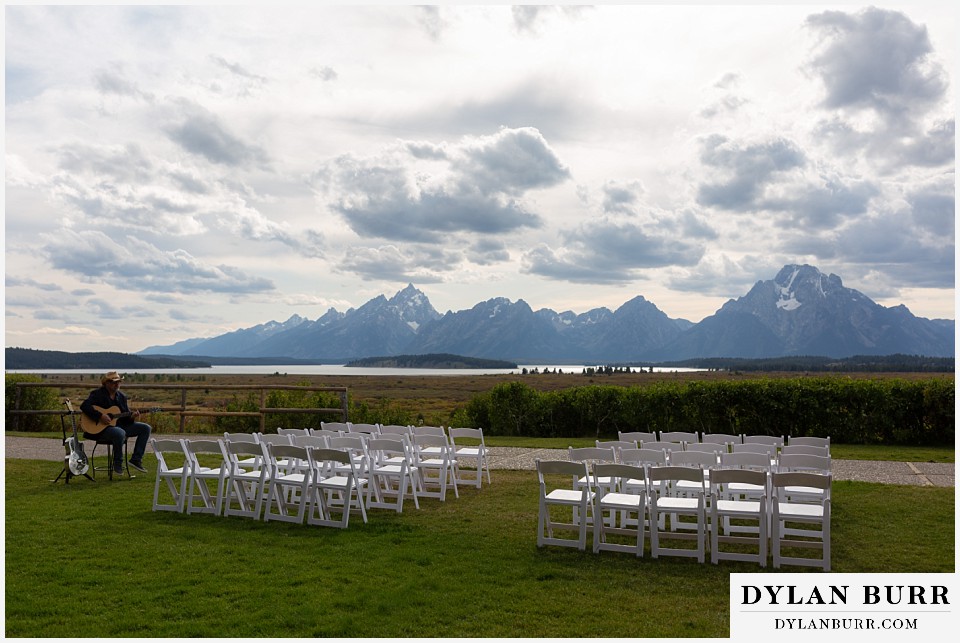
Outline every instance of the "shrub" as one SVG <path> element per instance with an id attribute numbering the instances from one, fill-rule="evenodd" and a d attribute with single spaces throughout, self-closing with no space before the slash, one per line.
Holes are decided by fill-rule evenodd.
<path id="1" fill-rule="evenodd" d="M 214 422 L 217 432 L 246 433 L 257 433 L 260 427 L 259 417 L 235 416 L 217 416 Z M 249 394 L 244 398 L 234 395 L 226 404 L 224 410 L 228 412 L 258 412 L 260 407 L 257 399 L 253 394 Z"/>
<path id="2" fill-rule="evenodd" d="M 13 415 L 9 412 L 16 407 L 16 389 L 20 388 L 21 394 L 19 410 L 65 410 L 60 407 L 58 398 L 54 389 L 43 387 L 17 387 L 16 384 L 22 382 L 41 382 L 42 378 L 36 375 L 20 374 L 6 374 L 5 379 L 5 425 L 8 430 L 15 429 L 26 431 L 60 431 L 60 425 L 57 416 L 49 415 Z"/>

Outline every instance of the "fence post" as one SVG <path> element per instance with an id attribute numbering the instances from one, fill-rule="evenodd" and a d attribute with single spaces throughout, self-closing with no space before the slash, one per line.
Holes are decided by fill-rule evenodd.
<path id="1" fill-rule="evenodd" d="M 21 410 L 21 398 L 22 386 L 20 386 L 20 382 L 16 384 L 15 403 L 15 407 L 14 407 L 17 411 Z M 18 414 L 17 412 L 14 426 L 15 430 L 19 430 L 21 421 L 19 412 Z"/>
<path id="2" fill-rule="evenodd" d="M 263 434 L 265 433 L 265 413 L 263 410 L 265 407 L 265 389 L 261 387 L 260 392 L 260 400 L 259 404 L 260 408 L 260 433 Z"/>
<path id="3" fill-rule="evenodd" d="M 181 398 L 180 429 L 180 433 L 183 434 L 185 433 L 186 415 L 182 411 L 186 409 L 186 405 L 187 391 L 186 387 L 181 387 Z"/>

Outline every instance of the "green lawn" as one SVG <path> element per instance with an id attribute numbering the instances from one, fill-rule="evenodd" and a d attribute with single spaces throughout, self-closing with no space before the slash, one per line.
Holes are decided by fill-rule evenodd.
<path id="1" fill-rule="evenodd" d="M 461 489 L 460 499 L 424 500 L 419 511 L 405 505 L 404 514 L 372 509 L 368 525 L 353 519 L 348 530 L 151 511 L 154 475 L 141 473 L 135 480 L 50 482 L 60 470 L 60 463 L 7 459 L 6 464 L 6 636 L 15 637 L 265 637 L 727 637 L 729 633 L 728 573 L 760 571 L 749 563 L 699 564 L 689 559 L 638 559 L 625 554 L 536 547 L 537 484 L 534 472 L 494 471 L 492 487 Z M 898 486 L 839 481 L 833 484 L 833 572 L 952 572 L 954 568 L 954 489 Z"/>

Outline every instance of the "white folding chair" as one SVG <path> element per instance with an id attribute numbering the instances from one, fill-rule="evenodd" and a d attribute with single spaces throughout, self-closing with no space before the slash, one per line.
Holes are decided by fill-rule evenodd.
<path id="1" fill-rule="evenodd" d="M 700 469 L 703 475 L 699 482 L 681 479 L 673 482 L 667 492 L 678 497 L 692 498 L 703 497 L 706 501 L 709 497 L 709 471 L 720 463 L 718 451 L 712 450 L 707 452 L 695 451 L 680 451 L 671 453 L 669 459 L 670 466 L 694 467 Z M 695 524 L 679 520 L 679 514 L 671 514 L 670 529 L 674 531 L 678 529 L 692 529 L 699 527 Z"/>
<path id="2" fill-rule="evenodd" d="M 763 484 L 754 484 L 749 482 L 735 481 L 729 481 L 720 488 L 723 498 L 727 500 L 759 501 L 764 496 L 767 500 L 768 522 L 772 506 L 770 500 L 769 475 L 773 469 L 768 453 L 746 452 L 720 453 L 720 467 L 726 469 L 736 469 L 756 471 L 763 474 Z M 737 524 L 732 522 L 724 516 L 720 525 L 714 523 L 713 528 L 722 530 L 723 534 L 742 533 L 756 533 L 756 528 L 748 524 Z"/>
<path id="3" fill-rule="evenodd" d="M 359 510 L 364 523 L 367 522 L 366 507 L 370 499 L 368 489 L 368 480 L 358 474 L 351 456 L 347 451 L 337 449 L 312 448 L 308 450 L 313 478 L 310 486 L 311 502 L 307 520 L 308 524 L 347 528 L 352 510 Z M 334 512 L 340 512 L 340 520 L 335 520 L 333 516 Z"/>
<path id="4" fill-rule="evenodd" d="M 699 436 L 697 432 L 677 431 L 661 431 L 659 434 L 659 441 L 666 442 L 696 443 L 700 441 Z"/>
<path id="5" fill-rule="evenodd" d="M 178 513 L 183 511 L 188 490 L 189 462 L 182 440 L 176 439 L 161 439 L 151 438 L 151 444 L 158 463 L 154 490 L 152 511 L 173 511 Z M 165 481 L 173 501 L 167 502 L 161 501 L 160 496 L 161 481 Z"/>
<path id="6" fill-rule="evenodd" d="M 823 457 L 830 457 L 829 447 L 824 446 L 787 444 L 780 449 L 780 456 L 793 454 L 812 455 Z"/>
<path id="7" fill-rule="evenodd" d="M 644 442 L 640 442 L 638 447 L 645 449 L 665 450 L 669 456 L 673 451 L 682 451 L 684 446 L 682 442 L 658 441 L 648 441 Z"/>
<path id="8" fill-rule="evenodd" d="M 774 472 L 771 477 L 773 513 L 771 525 L 772 531 L 773 567 L 778 570 L 783 564 L 820 567 L 825 571 L 830 571 L 831 559 L 831 475 L 811 472 Z M 799 503 L 783 501 L 785 489 L 798 487 L 819 489 L 822 493 L 819 502 Z M 784 555 L 783 548 L 798 549 L 812 549 L 820 552 L 820 558 Z"/>
<path id="9" fill-rule="evenodd" d="M 651 539 L 651 554 L 654 559 L 662 556 L 696 557 L 701 564 L 705 558 L 706 522 L 706 497 L 703 491 L 704 479 L 704 470 L 698 467 L 678 466 L 655 467 L 648 467 L 648 483 L 651 489 L 648 502 Z M 674 519 L 671 520 L 671 531 L 660 530 L 661 516 L 667 514 L 677 517 L 693 517 L 696 534 L 683 531 L 675 531 Z M 677 547 L 667 547 L 661 544 L 661 540 L 682 541 L 696 539 L 696 549 Z M 670 490 L 679 482 L 691 483 L 691 490 L 700 489 L 682 497 L 674 495 Z"/>
<path id="10" fill-rule="evenodd" d="M 629 492 L 622 483 L 619 491 L 607 492 L 605 486 L 595 481 L 595 515 L 593 537 L 593 552 L 597 553 L 602 550 L 632 553 L 642 558 L 644 549 L 645 519 L 647 501 L 645 490 Z M 593 467 L 594 478 L 615 478 L 622 481 L 644 478 L 646 473 L 643 467 L 617 463 L 596 463 Z M 626 536 L 632 538 L 632 542 L 612 542 L 608 536 Z M 611 512 L 605 520 L 604 512 Z M 636 514 L 636 518 L 632 519 L 631 514 Z"/>
<path id="11" fill-rule="evenodd" d="M 412 435 L 412 427 L 408 425 L 407 426 L 401 425 L 380 425 L 380 436 L 389 435 Z"/>
<path id="12" fill-rule="evenodd" d="M 668 463 L 668 457 L 666 451 L 659 449 L 622 449 L 620 453 L 620 462 L 623 464 L 632 465 L 640 467 L 653 466 L 666 466 Z M 646 484 L 646 476 L 621 481 L 621 485 L 625 491 L 632 493 L 643 491 L 648 491 Z"/>
<path id="13" fill-rule="evenodd" d="M 445 430 L 442 426 L 425 425 L 421 426 L 411 426 L 410 431 L 412 435 L 427 435 L 446 436 Z"/>
<path id="14" fill-rule="evenodd" d="M 226 441 L 225 446 L 227 456 L 231 459 L 225 482 L 226 492 L 223 503 L 223 515 L 249 517 L 259 521 L 264 497 L 265 485 L 268 480 L 269 468 L 265 462 L 267 456 L 264 445 L 245 442 Z M 260 461 L 257 467 L 249 470 L 240 465 L 240 460 L 259 455 Z"/>
<path id="15" fill-rule="evenodd" d="M 784 437 L 782 436 L 756 435 L 743 435 L 743 444 L 757 444 L 770 445 L 774 446 L 778 449 L 785 444 Z"/>
<path id="16" fill-rule="evenodd" d="M 620 462 L 624 464 L 641 467 L 645 470 L 651 466 L 668 466 L 668 456 L 666 451 L 662 449 L 644 449 L 623 449 L 620 453 Z M 649 497 L 649 489 L 647 477 L 645 476 L 620 480 L 621 489 L 624 493 L 637 494 L 642 492 Z M 659 526 L 661 530 L 666 529 L 665 516 L 661 513 Z M 629 516 L 624 516 L 621 520 L 630 521 Z"/>
<path id="17" fill-rule="evenodd" d="M 826 447 L 829 452 L 830 444 L 830 437 L 801 436 L 793 437 L 788 437 L 787 444 L 797 446 L 811 446 Z"/>
<path id="18" fill-rule="evenodd" d="M 348 429 L 347 433 L 361 433 L 370 436 L 377 436 L 380 432 L 380 428 L 378 424 L 364 423 L 356 423 L 348 422 L 347 425 Z"/>
<path id="19" fill-rule="evenodd" d="M 305 436 L 292 436 L 291 440 L 294 445 L 304 447 L 327 448 L 329 446 L 327 437 L 323 435 L 318 435 L 313 434 Z M 338 433 L 333 437 L 340 437 Z"/>
<path id="20" fill-rule="evenodd" d="M 474 484 L 477 488 L 481 488 L 483 472 L 486 472 L 487 484 L 491 484 L 490 471 L 482 428 L 474 428 L 464 427 L 462 428 L 448 428 L 448 434 L 450 443 L 453 448 L 458 465 L 457 469 L 458 475 L 457 483 Z M 462 466 L 464 458 L 476 460 L 476 479 L 464 478 Z M 463 440 L 468 440 L 472 443 L 468 445 L 463 444 Z M 458 438 L 462 443 L 457 444 Z"/>
<path id="21" fill-rule="evenodd" d="M 830 474 L 832 469 L 832 461 L 829 456 L 789 453 L 785 454 L 781 453 L 778 459 L 776 468 L 777 472 L 808 472 L 824 474 Z M 825 493 L 822 489 L 817 487 L 789 486 L 782 492 L 781 499 L 790 502 L 803 502 L 807 501 L 818 502 L 824 497 Z"/>
<path id="22" fill-rule="evenodd" d="M 228 442 L 247 442 L 253 444 L 259 444 L 256 435 L 252 433 L 238 433 L 224 432 L 224 440 Z M 262 459 L 262 455 L 243 457 L 238 463 L 249 468 L 257 468 L 261 465 Z"/>
<path id="23" fill-rule="evenodd" d="M 314 429 L 310 429 L 310 435 L 314 437 L 338 437 L 344 434 L 344 431 L 324 428 L 318 429 L 312 428 Z"/>
<path id="24" fill-rule="evenodd" d="M 639 445 L 643 442 L 653 442 L 659 440 L 655 432 L 642 432 L 636 431 L 624 432 L 618 431 L 618 439 L 622 441 L 631 441 L 635 442 Z"/>
<path id="25" fill-rule="evenodd" d="M 726 445 L 714 443 L 704 443 L 701 442 L 697 443 L 684 443 L 684 451 L 693 452 L 699 452 L 717 454 L 727 451 Z"/>
<path id="26" fill-rule="evenodd" d="M 229 468 L 229 459 L 224 450 L 224 440 L 184 440 L 184 446 L 190 465 L 186 506 L 186 513 L 208 513 L 220 516 L 224 496 L 226 475 Z M 216 485 L 212 494 L 208 484 L 211 480 Z M 198 496 L 202 504 L 196 506 L 193 500 Z"/>
<path id="27" fill-rule="evenodd" d="M 596 440 L 594 445 L 598 448 L 610 448 L 614 449 L 615 457 L 619 463 L 619 452 L 623 449 L 634 449 L 639 447 L 636 441 L 624 440 Z"/>
<path id="28" fill-rule="evenodd" d="M 343 433 L 349 432 L 349 422 L 327 422 L 321 421 L 321 429 Z"/>
<path id="29" fill-rule="evenodd" d="M 705 433 L 701 435 L 701 443 L 706 443 L 724 445 L 727 451 L 732 451 L 732 444 L 743 444 L 743 436 L 739 434 L 713 433 Z"/>
<path id="30" fill-rule="evenodd" d="M 266 444 L 267 463 L 270 468 L 269 475 L 265 483 L 266 502 L 263 514 L 264 522 L 275 520 L 302 524 L 307 513 L 310 495 L 309 490 L 312 479 L 312 472 L 306 447 L 280 443 L 282 444 Z"/>
<path id="31" fill-rule="evenodd" d="M 310 428 L 289 428 L 277 427 L 277 435 L 300 436 L 305 436 L 310 434 Z"/>
<path id="32" fill-rule="evenodd" d="M 386 438 L 375 438 L 367 441 L 367 449 L 371 459 L 370 482 L 373 492 L 367 507 L 392 509 L 399 513 L 402 512 L 404 497 L 411 495 L 415 505 L 419 510 L 418 492 L 419 482 L 419 474 L 414 464 L 412 456 L 402 441 Z"/>
<path id="33" fill-rule="evenodd" d="M 457 483 L 456 462 L 451 446 L 444 435 L 419 434 L 415 433 L 412 440 L 414 448 L 415 459 L 414 464 L 419 473 L 420 479 L 420 496 L 437 498 L 441 501 L 445 501 L 448 486 L 452 486 L 455 496 L 459 498 Z"/>
<path id="34" fill-rule="evenodd" d="M 586 447 L 575 448 L 568 446 L 568 460 L 585 463 L 589 466 L 599 462 L 612 463 L 618 462 L 616 451 L 612 448 Z M 614 491 L 618 480 L 606 478 L 595 479 L 588 475 L 574 481 L 573 489 L 588 488 L 595 493 L 594 483 L 605 485 L 607 491 Z M 575 507 L 574 509 L 575 519 L 577 519 Z M 592 520 L 592 516 L 587 519 Z"/>
<path id="35" fill-rule="evenodd" d="M 259 444 L 261 444 L 263 456 L 267 458 L 267 445 L 288 445 L 292 444 L 292 436 L 288 434 L 276 434 L 256 433 L 255 436 Z M 275 464 L 279 464 L 281 470 L 285 472 L 289 470 L 293 463 L 291 462 L 280 462 Z"/>
<path id="36" fill-rule="evenodd" d="M 710 471 L 711 554 L 711 561 L 715 564 L 722 560 L 756 562 L 762 567 L 766 567 L 768 534 L 768 474 L 764 471 L 736 468 L 715 468 Z M 754 499 L 741 499 L 727 491 L 727 487 L 734 484 L 754 486 L 764 490 Z M 731 535 L 726 532 L 722 533 L 721 524 L 730 524 L 736 520 L 739 527 L 748 527 L 737 531 L 744 532 L 756 532 L 757 536 Z M 739 548 L 750 548 L 751 552 L 738 549 L 733 551 L 722 549 L 720 545 L 735 545 Z M 752 548 L 756 548 L 756 553 L 752 553 Z"/>
<path id="37" fill-rule="evenodd" d="M 357 476 L 368 478 L 371 465 L 367 444 L 369 440 L 369 434 L 356 433 L 337 437 L 328 438 L 326 447 L 346 451 L 351 457 L 352 462 L 350 466 L 341 465 L 338 469 L 338 473 L 346 473 L 349 468 Z"/>
<path id="38" fill-rule="evenodd" d="M 449 440 L 443 427 L 426 425 L 427 426 L 412 426 L 411 430 L 410 440 L 412 444 L 414 436 L 422 435 L 441 436 L 449 443 Z M 432 455 L 438 455 L 440 451 L 438 447 L 428 447 L 425 454 Z"/>
<path id="39" fill-rule="evenodd" d="M 574 483 L 589 476 L 588 468 L 586 462 L 556 461 L 542 461 L 538 459 L 536 463 L 540 491 L 539 500 L 537 546 L 552 545 L 572 547 L 585 551 L 586 545 L 587 524 L 593 504 L 593 494 L 590 483 L 573 489 Z M 578 539 L 562 538 L 554 535 L 554 530 L 572 530 L 577 532 Z M 560 511 L 571 510 L 570 520 L 566 521 L 566 515 L 558 516 L 552 515 L 551 508 L 560 507 Z M 566 479 L 558 483 L 553 477 L 562 476 Z M 551 482 L 549 492 L 547 482 Z"/>
<path id="40" fill-rule="evenodd" d="M 769 461 L 771 467 L 775 467 L 777 462 L 777 456 L 778 450 L 776 445 L 759 443 L 749 443 L 737 444 L 735 443 L 732 448 L 732 453 L 758 453 L 765 454 Z"/>

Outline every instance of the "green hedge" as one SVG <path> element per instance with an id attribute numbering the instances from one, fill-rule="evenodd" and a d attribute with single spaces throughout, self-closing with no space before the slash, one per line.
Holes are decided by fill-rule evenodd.
<path id="1" fill-rule="evenodd" d="M 909 381 L 898 379 L 796 378 L 722 382 L 658 383 L 641 387 L 589 386 L 542 392 L 519 382 L 504 383 L 472 398 L 464 411 L 470 426 L 482 426 L 489 435 L 615 438 L 618 431 L 682 430 L 753 435 L 830 436 L 834 442 L 850 444 L 954 445 L 954 379 L 936 378 Z"/>

